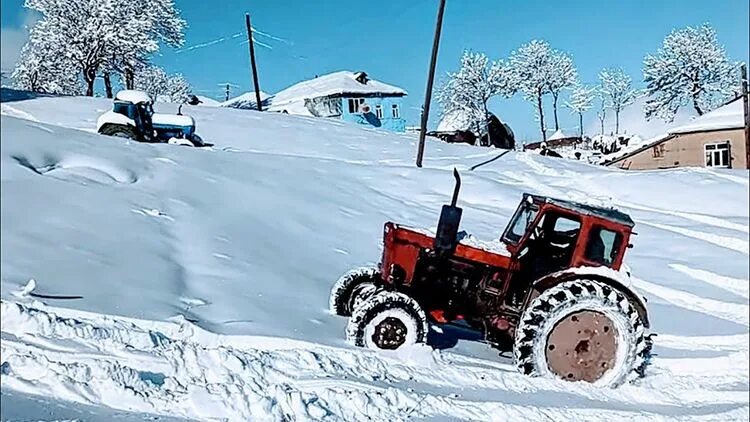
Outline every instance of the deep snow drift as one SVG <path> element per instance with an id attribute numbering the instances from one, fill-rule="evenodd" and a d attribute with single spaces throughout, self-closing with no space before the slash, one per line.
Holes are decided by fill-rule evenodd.
<path id="1" fill-rule="evenodd" d="M 414 168 L 415 136 L 384 133 L 336 121 L 222 108 L 186 107 L 182 111 L 195 117 L 199 135 L 216 146 L 210 149 L 140 144 L 92 134 L 97 115 L 111 107 L 102 99 L 36 97 L 2 92 L 1 206 L 2 320 L 2 418 L 71 418 L 63 412 L 51 415 L 28 403 L 36 399 L 101 411 L 98 418 L 109 419 L 113 412 L 162 415 L 188 419 L 269 420 L 397 420 L 409 419 L 518 420 L 748 420 L 748 396 L 748 232 L 748 172 L 687 169 L 631 173 L 522 153 L 511 153 L 471 171 L 470 167 L 495 157 L 499 150 L 428 142 L 424 169 Z M 632 214 L 638 234 L 626 260 L 649 304 L 657 354 L 644 379 L 616 390 L 525 377 L 468 331 L 440 327 L 431 331 L 430 346 L 382 354 L 350 347 L 343 342 L 345 319 L 327 313 L 328 288 L 346 270 L 379 260 L 383 222 L 390 220 L 431 229 L 436 225 L 440 205 L 451 198 L 454 165 L 462 172 L 462 229 L 487 242 L 498 237 L 523 192 L 610 203 Z M 157 104 L 156 111 L 175 112 L 176 106 Z"/>

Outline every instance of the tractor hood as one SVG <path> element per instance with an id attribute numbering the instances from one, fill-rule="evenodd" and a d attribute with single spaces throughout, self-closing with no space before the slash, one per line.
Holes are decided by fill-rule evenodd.
<path id="1" fill-rule="evenodd" d="M 195 128 L 195 122 L 193 118 L 189 116 L 183 115 L 168 114 L 154 113 L 152 116 L 152 122 L 154 126 L 169 127 L 191 128 Z"/>

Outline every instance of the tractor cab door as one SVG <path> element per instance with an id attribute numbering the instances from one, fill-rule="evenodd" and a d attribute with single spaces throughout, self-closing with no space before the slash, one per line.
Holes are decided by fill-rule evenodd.
<path id="1" fill-rule="evenodd" d="M 153 110 L 151 103 L 140 103 L 136 105 L 135 121 L 138 129 L 142 134 L 145 141 L 152 141 L 154 137 L 154 132 L 152 120 Z"/>
<path id="2" fill-rule="evenodd" d="M 543 211 L 532 228 L 525 245 L 521 249 L 519 253 L 520 272 L 523 278 L 532 281 L 551 273 L 570 267 L 581 230 L 581 221 L 579 217 L 554 209 L 549 208 Z"/>

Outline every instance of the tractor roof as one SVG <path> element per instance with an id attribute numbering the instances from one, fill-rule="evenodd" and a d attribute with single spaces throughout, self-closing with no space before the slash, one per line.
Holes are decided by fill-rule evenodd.
<path id="1" fill-rule="evenodd" d="M 136 90 L 123 90 L 116 93 L 115 100 L 117 100 L 131 103 L 133 104 L 148 103 L 152 101 L 150 97 L 144 92 Z"/>
<path id="2" fill-rule="evenodd" d="M 546 202 L 569 210 L 576 213 L 593 216 L 612 221 L 632 228 L 635 224 L 628 214 L 622 212 L 614 208 L 593 205 L 541 196 L 526 193 L 524 197 L 531 197 L 533 201 L 537 203 Z"/>

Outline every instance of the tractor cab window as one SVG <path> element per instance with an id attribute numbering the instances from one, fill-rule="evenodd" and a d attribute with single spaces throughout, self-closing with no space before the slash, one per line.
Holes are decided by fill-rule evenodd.
<path id="1" fill-rule="evenodd" d="M 113 111 L 116 113 L 130 117 L 131 113 L 129 111 L 129 107 L 132 105 L 129 103 L 114 101 Z"/>
<path id="2" fill-rule="evenodd" d="M 510 243 L 518 243 L 522 237 L 523 237 L 534 221 L 538 212 L 538 207 L 525 203 L 519 207 L 515 214 L 504 235 L 504 239 Z"/>
<path id="3" fill-rule="evenodd" d="M 619 252 L 622 240 L 622 236 L 618 233 L 604 228 L 600 226 L 594 226 L 590 231 L 585 254 L 586 259 L 590 261 L 608 266 L 611 266 L 616 259 Z"/>

